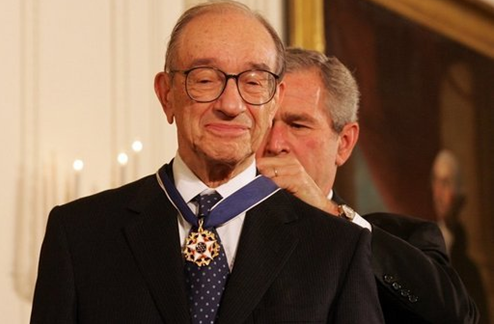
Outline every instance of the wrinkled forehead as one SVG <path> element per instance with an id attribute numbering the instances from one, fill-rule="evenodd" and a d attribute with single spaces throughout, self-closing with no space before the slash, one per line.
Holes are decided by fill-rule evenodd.
<path id="1" fill-rule="evenodd" d="M 245 13 L 235 11 L 230 13 L 220 12 L 208 12 L 196 17 L 188 23 L 179 39 L 175 61 L 182 66 L 178 68 L 188 68 L 201 65 L 213 66 L 222 69 L 233 69 L 227 73 L 239 73 L 238 69 L 262 68 L 274 72 L 276 67 L 277 53 L 274 41 L 266 28 L 260 21 L 253 16 Z"/>

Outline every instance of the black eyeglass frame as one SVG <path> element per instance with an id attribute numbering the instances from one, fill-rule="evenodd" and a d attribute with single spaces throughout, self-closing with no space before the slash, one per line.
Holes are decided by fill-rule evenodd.
<path id="1" fill-rule="evenodd" d="M 277 90 L 277 86 L 279 82 L 280 76 L 270 71 L 263 69 L 252 69 L 241 72 L 237 74 L 229 74 L 217 68 L 208 66 L 198 66 L 185 70 L 170 70 L 167 72 L 172 74 L 176 73 L 180 73 L 184 74 L 186 78 L 184 86 L 185 86 L 185 90 L 189 98 L 199 103 L 209 103 L 214 101 L 221 97 L 227 86 L 229 79 L 235 79 L 237 90 L 241 98 L 248 104 L 256 106 L 260 106 L 269 103 L 273 98 Z M 187 85 L 187 80 L 189 73 L 197 69 L 201 69 L 206 68 L 214 70 L 224 75 L 225 79 L 222 90 L 219 93 L 217 97 L 211 100 L 199 100 L 195 98 L 189 93 Z M 239 77 L 244 74 L 253 71 L 258 71 L 265 72 L 269 74 L 274 77 L 276 83 L 272 92 L 272 93 L 266 101 L 262 103 L 252 103 L 245 99 L 240 90 L 238 82 Z"/>

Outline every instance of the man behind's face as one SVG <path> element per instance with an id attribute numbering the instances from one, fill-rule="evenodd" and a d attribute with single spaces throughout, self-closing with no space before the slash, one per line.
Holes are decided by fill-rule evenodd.
<path id="1" fill-rule="evenodd" d="M 325 194 L 328 194 L 332 187 L 336 173 L 339 138 L 338 134 L 332 129 L 332 123 L 326 108 L 326 93 L 319 73 L 315 68 L 286 73 L 285 80 L 286 89 L 283 100 L 275 116 L 274 122 L 260 155 L 267 156 L 280 156 L 286 154 L 293 154 L 303 166 L 307 172 Z"/>

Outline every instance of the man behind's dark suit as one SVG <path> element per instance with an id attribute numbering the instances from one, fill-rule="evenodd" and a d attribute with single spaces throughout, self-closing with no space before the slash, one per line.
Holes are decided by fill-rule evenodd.
<path id="1" fill-rule="evenodd" d="M 436 224 L 414 218 L 384 213 L 372 213 L 363 217 L 372 224 L 372 237 L 373 269 L 378 288 L 380 300 L 386 323 L 435 323 L 475 323 L 479 320 L 478 311 L 473 300 L 469 296 L 460 278 L 448 259 L 443 239 L 440 231 Z"/>

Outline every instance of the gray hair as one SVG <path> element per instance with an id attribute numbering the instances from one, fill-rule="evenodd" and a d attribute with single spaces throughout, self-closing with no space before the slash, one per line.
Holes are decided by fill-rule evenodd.
<path id="1" fill-rule="evenodd" d="M 276 65 L 274 73 L 278 74 L 282 78 L 285 72 L 285 48 L 283 43 L 276 31 L 268 21 L 260 14 L 251 10 L 250 8 L 243 4 L 233 1 L 215 1 L 213 2 L 208 2 L 196 5 L 185 11 L 178 20 L 172 32 L 168 43 L 165 60 L 165 71 L 170 71 L 175 64 L 180 42 L 180 37 L 188 23 L 192 21 L 195 18 L 208 13 L 224 13 L 235 12 L 242 13 L 255 19 L 261 23 L 266 29 L 272 38 L 277 52 Z"/>
<path id="2" fill-rule="evenodd" d="M 358 121 L 359 98 L 360 96 L 357 83 L 351 72 L 335 57 L 329 57 L 317 51 L 298 48 L 287 48 L 286 53 L 286 72 L 288 73 L 304 71 L 314 69 L 318 71 L 324 85 L 326 93 L 326 104 L 327 112 L 332 122 L 333 129 L 339 134 L 347 123 Z"/>

